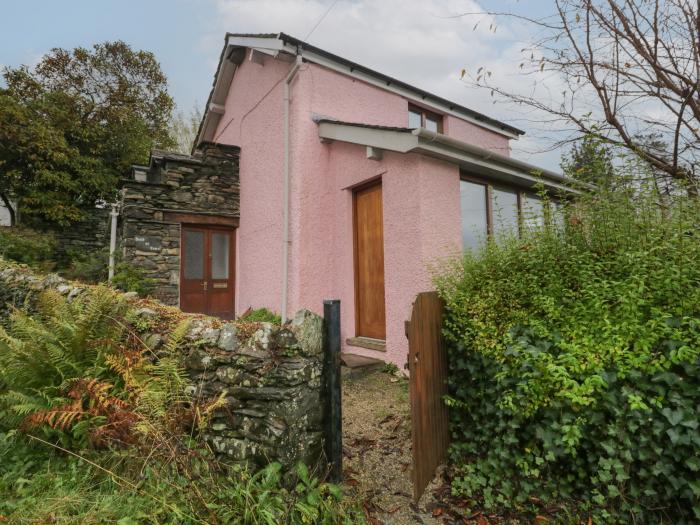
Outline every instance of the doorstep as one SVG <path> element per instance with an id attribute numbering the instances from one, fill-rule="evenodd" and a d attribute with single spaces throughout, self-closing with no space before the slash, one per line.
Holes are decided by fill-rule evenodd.
<path id="1" fill-rule="evenodd" d="M 352 337 L 346 339 L 346 344 L 349 346 L 358 347 L 373 350 L 384 352 L 386 351 L 386 344 L 385 340 L 371 338 L 365 337 Z"/>

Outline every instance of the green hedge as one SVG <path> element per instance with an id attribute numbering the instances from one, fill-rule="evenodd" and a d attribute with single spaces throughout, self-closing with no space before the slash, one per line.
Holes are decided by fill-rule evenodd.
<path id="1" fill-rule="evenodd" d="M 450 397 L 452 432 L 453 491 L 479 503 L 514 513 L 556 513 L 558 523 L 578 523 L 592 516 L 594 523 L 696 523 L 700 518 L 700 360 L 700 244 L 698 224 L 700 208 L 692 198 L 660 202 L 656 197 L 614 193 L 592 197 L 567 210 L 565 222 L 513 239 L 500 239 L 478 255 L 467 254 L 458 264 L 444 269 L 436 281 L 447 306 L 446 331 L 450 355 Z"/>

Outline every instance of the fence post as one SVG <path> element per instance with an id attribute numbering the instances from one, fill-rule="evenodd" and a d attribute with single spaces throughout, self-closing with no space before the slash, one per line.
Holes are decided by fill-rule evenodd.
<path id="1" fill-rule="evenodd" d="M 341 347 L 340 324 L 340 300 L 324 300 L 324 343 L 325 415 L 324 434 L 325 452 L 329 465 L 329 480 L 335 484 L 342 479 L 342 420 L 340 355 Z"/>

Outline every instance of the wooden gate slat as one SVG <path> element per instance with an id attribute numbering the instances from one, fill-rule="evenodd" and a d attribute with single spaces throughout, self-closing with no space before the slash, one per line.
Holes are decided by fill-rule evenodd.
<path id="1" fill-rule="evenodd" d="M 436 292 L 424 292 L 417 295 L 413 307 L 411 321 L 407 323 L 406 331 L 409 342 L 410 397 L 411 401 L 413 472 L 413 495 L 416 503 L 432 479 L 438 466 L 445 460 L 449 441 L 449 424 L 447 408 L 443 401 L 443 397 L 447 392 L 447 376 L 448 372 L 446 347 L 442 335 L 443 303 Z"/>

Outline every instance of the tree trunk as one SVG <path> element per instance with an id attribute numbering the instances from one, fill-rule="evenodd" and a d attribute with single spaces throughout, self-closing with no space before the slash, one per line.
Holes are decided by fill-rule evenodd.
<path id="1" fill-rule="evenodd" d="M 10 226 L 16 226 L 16 211 L 9 199 L 4 193 L 0 193 L 0 199 L 5 207 L 7 208 L 10 216 Z"/>

